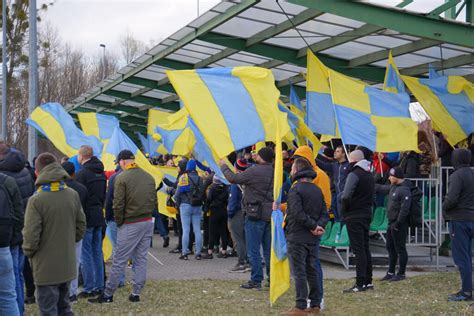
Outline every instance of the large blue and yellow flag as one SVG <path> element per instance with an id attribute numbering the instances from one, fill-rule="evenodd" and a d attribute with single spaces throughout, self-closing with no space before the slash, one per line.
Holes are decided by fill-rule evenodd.
<path id="1" fill-rule="evenodd" d="M 116 157 L 108 153 L 107 153 L 106 149 L 110 139 L 116 127 L 119 127 L 119 123 L 118 119 L 114 116 L 101 114 L 93 112 L 87 113 L 79 113 L 78 118 L 82 129 L 85 134 L 96 137 L 103 145 L 102 153 L 96 155 L 100 158 L 104 165 L 105 170 L 114 170 L 116 166 L 114 162 Z"/>
<path id="2" fill-rule="evenodd" d="M 307 82 L 306 105 L 306 124 L 312 131 L 322 135 L 337 136 L 337 126 L 334 112 L 330 86 L 328 68 L 308 49 L 307 56 Z"/>
<path id="3" fill-rule="evenodd" d="M 94 136 L 88 136 L 76 126 L 73 119 L 64 109 L 60 103 L 47 103 L 35 108 L 26 121 L 26 123 L 33 127 L 51 141 L 56 148 L 68 157 L 75 156 L 82 145 L 88 145 L 92 147 L 94 154 L 100 156 L 103 146 L 101 142 Z"/>
<path id="4" fill-rule="evenodd" d="M 150 156 L 151 157 L 155 157 L 160 155 L 161 154 L 166 154 L 167 152 L 164 147 L 164 146 L 160 141 L 156 140 L 149 134 L 147 134 L 145 138 L 142 134 L 138 132 L 136 133 L 141 143 L 144 152 Z"/>
<path id="5" fill-rule="evenodd" d="M 169 217 L 176 219 L 176 215 L 177 211 L 176 208 L 171 207 L 167 205 L 168 194 L 166 192 L 167 187 L 164 183 L 162 187 L 158 192 L 158 204 L 159 212 Z M 163 175 L 165 177 L 172 182 L 175 183 L 177 179 L 178 173 L 178 169 L 177 167 L 155 166 Z"/>
<path id="6" fill-rule="evenodd" d="M 270 70 L 257 67 L 236 67 L 234 68 L 219 68 L 173 71 L 167 71 L 167 75 L 196 125 L 201 132 L 206 142 L 219 158 L 225 157 L 230 153 L 263 141 L 275 141 L 275 118 L 281 122 L 283 136 L 290 130 L 286 120 L 286 115 L 278 111 L 277 102 L 280 94 L 274 83 L 274 78 Z"/>
<path id="7" fill-rule="evenodd" d="M 282 146 L 281 148 L 282 135 L 287 135 L 290 131 L 286 114 L 280 111 L 277 104 L 279 95 L 274 83 L 274 78 L 270 70 L 256 67 L 237 67 L 233 68 L 219 68 L 176 71 L 168 71 L 167 74 L 175 90 L 183 102 L 190 115 L 195 128 L 194 132 L 200 132 L 203 138 L 217 158 L 223 158 L 233 152 L 263 141 L 273 141 L 276 145 L 275 189 L 274 193 L 275 201 L 279 201 L 283 179 Z M 270 300 L 273 302 L 288 289 L 290 280 L 288 259 L 283 255 L 275 258 L 275 249 L 281 255 L 280 249 L 284 245 L 273 243 L 271 265 L 272 280 L 270 290 Z M 277 234 L 283 230 L 280 224 L 281 230 L 277 228 Z"/>
<path id="8" fill-rule="evenodd" d="M 166 115 L 166 118 L 159 121 L 156 119 L 153 120 L 155 125 L 150 125 L 153 132 L 153 137 L 161 141 L 165 150 L 169 153 L 182 156 L 189 156 L 193 149 L 196 141 L 192 132 L 188 124 L 188 112 L 185 108 L 181 108 L 180 110 L 174 113 Z M 165 112 L 158 110 L 149 110 L 149 117 L 163 115 Z"/>
<path id="9" fill-rule="evenodd" d="M 405 93 L 393 93 L 373 88 L 351 78 L 329 69 L 330 84 L 335 113 L 342 139 L 345 144 L 361 145 L 378 152 L 418 151 L 417 138 L 418 128 L 415 122 L 411 119 L 409 109 L 409 96 Z"/>
<path id="10" fill-rule="evenodd" d="M 424 79 L 407 76 L 401 76 L 405 83 L 430 117 L 433 123 L 433 126 L 445 135 L 447 140 L 452 146 L 465 139 L 474 131 L 474 85 L 462 76 L 443 76 L 431 74 L 431 79 Z"/>

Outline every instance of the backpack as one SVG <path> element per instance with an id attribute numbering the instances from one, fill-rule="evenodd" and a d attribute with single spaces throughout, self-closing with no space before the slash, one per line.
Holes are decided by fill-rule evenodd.
<path id="1" fill-rule="evenodd" d="M 8 176 L 0 173 L 0 225 L 14 225 L 14 213 L 13 204 L 9 193 L 5 185 L 5 182 Z"/>
<path id="2" fill-rule="evenodd" d="M 188 176 L 189 180 L 192 184 L 191 189 L 189 193 L 189 201 L 191 206 L 202 206 L 203 204 L 203 192 L 202 192 L 200 183 L 195 183 L 189 175 Z"/>
<path id="3" fill-rule="evenodd" d="M 421 227 L 423 222 L 422 215 L 422 205 L 421 201 L 422 199 L 423 193 L 417 186 L 413 186 L 410 188 L 411 196 L 411 200 L 410 211 L 408 216 L 408 220 L 411 227 Z"/>

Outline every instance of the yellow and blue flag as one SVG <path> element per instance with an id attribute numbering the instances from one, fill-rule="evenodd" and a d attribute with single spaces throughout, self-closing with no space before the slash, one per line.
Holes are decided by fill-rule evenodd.
<path id="1" fill-rule="evenodd" d="M 165 183 L 158 192 L 158 207 L 160 213 L 172 218 L 176 219 L 176 209 L 172 210 L 167 205 L 167 201 L 168 195 L 166 192 L 167 187 Z M 178 169 L 177 167 L 155 166 L 163 175 L 165 177 L 172 182 L 175 183 L 177 179 L 178 173 Z"/>
<path id="2" fill-rule="evenodd" d="M 155 157 L 160 155 L 161 154 L 166 154 L 167 152 L 164 148 L 163 144 L 159 141 L 155 140 L 149 133 L 146 137 L 141 134 L 141 133 L 138 132 L 136 133 L 141 143 L 144 152 L 150 156 L 151 157 Z"/>
<path id="3" fill-rule="evenodd" d="M 162 143 L 165 150 L 169 153 L 182 156 L 189 156 L 192 151 L 196 141 L 192 132 L 188 124 L 188 112 L 185 108 L 181 108 L 180 110 L 172 114 L 166 115 L 166 118 L 159 122 L 154 118 L 155 125 L 152 125 L 151 128 L 154 134 L 154 139 L 159 138 Z M 149 117 L 159 115 L 164 111 L 154 110 L 150 110 Z"/>
<path id="4" fill-rule="evenodd" d="M 337 136 L 337 126 L 334 111 L 329 78 L 328 68 L 313 54 L 311 50 L 308 50 L 307 55 L 307 82 L 306 105 L 306 125 L 314 132 L 324 135 Z"/>
<path id="5" fill-rule="evenodd" d="M 394 61 L 391 50 L 389 54 L 384 81 L 384 85 L 383 90 L 394 93 L 405 93 L 405 87 L 400 75 L 399 71 Z"/>
<path id="6" fill-rule="evenodd" d="M 435 69 L 432 65 L 433 64 L 429 64 L 429 79 L 435 79 L 441 77 L 441 76 Z"/>
<path id="7" fill-rule="evenodd" d="M 235 67 L 233 68 L 217 68 L 175 71 L 166 71 L 170 81 L 181 99 L 194 122 L 209 146 L 216 154 L 219 159 L 225 157 L 230 153 L 263 141 L 275 141 L 275 130 L 276 120 L 280 121 L 284 136 L 290 130 L 286 120 L 286 116 L 278 110 L 277 103 L 280 94 L 274 83 L 274 78 L 270 70 L 257 67 Z"/>
<path id="8" fill-rule="evenodd" d="M 270 262 L 270 300 L 271 304 L 275 303 L 277 299 L 287 291 L 290 287 L 290 270 L 289 261 L 287 255 L 287 247 L 286 240 L 283 228 L 284 217 L 281 209 L 281 205 L 283 181 L 283 168 L 282 145 L 282 137 L 281 130 L 278 119 L 275 116 L 276 124 L 275 129 L 276 133 L 275 148 L 274 190 L 273 193 L 275 202 L 279 206 L 277 210 L 273 211 L 271 220 L 272 224 L 271 232 L 272 236 Z"/>
<path id="9" fill-rule="evenodd" d="M 377 89 L 334 71 L 329 70 L 330 84 L 335 114 L 342 139 L 345 144 L 361 145 L 378 152 L 418 151 L 417 138 L 418 128 L 416 124 L 411 118 L 409 110 L 409 96 L 405 93 L 394 93 Z"/>
<path id="10" fill-rule="evenodd" d="M 424 79 L 407 76 L 401 76 L 407 86 L 433 121 L 435 127 L 446 136 L 447 141 L 453 146 L 459 142 L 467 138 L 470 134 L 474 132 L 474 85 L 462 76 L 443 76 L 431 74 L 431 78 Z"/>
<path id="11" fill-rule="evenodd" d="M 68 157 L 75 156 L 82 145 L 87 145 L 91 146 L 95 155 L 100 155 L 103 147 L 102 143 L 94 136 L 88 136 L 76 126 L 73 119 L 59 103 L 46 103 L 36 108 L 25 122 L 44 135 L 48 139 L 49 139 L 58 150 Z"/>
<path id="12" fill-rule="evenodd" d="M 104 165 L 105 170 L 115 170 L 115 156 L 107 153 L 106 149 L 110 139 L 116 127 L 119 127 L 119 121 L 115 116 L 102 114 L 93 112 L 87 113 L 79 113 L 78 117 L 81 127 L 83 131 L 86 135 L 94 136 L 103 144 L 103 148 L 101 153 L 95 154 L 100 158 Z"/>
<path id="13" fill-rule="evenodd" d="M 306 114 L 301 101 L 295 90 L 294 86 L 290 84 L 290 95 L 289 99 L 290 103 L 290 108 L 292 112 L 299 116 L 304 120 L 305 120 L 305 118 Z"/>

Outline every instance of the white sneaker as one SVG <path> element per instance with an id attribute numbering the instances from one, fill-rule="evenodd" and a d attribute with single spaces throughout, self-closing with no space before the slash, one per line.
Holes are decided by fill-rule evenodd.
<path id="1" fill-rule="evenodd" d="M 324 298 L 322 298 L 320 306 L 320 310 L 323 310 L 325 307 Z M 311 306 L 311 300 L 308 299 L 307 302 L 307 308 L 310 308 Z"/>

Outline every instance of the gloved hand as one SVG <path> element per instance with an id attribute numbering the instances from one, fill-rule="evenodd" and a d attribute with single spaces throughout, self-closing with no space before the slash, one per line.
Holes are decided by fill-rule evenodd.
<path id="1" fill-rule="evenodd" d="M 395 222 L 394 222 L 390 225 L 390 229 L 395 231 L 399 231 L 400 225 L 401 224 L 397 221 Z"/>

